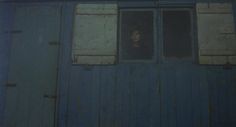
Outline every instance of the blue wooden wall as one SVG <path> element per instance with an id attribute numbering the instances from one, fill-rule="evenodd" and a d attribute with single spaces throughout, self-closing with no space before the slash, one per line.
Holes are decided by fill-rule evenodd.
<path id="1" fill-rule="evenodd" d="M 169 127 L 226 127 L 236 127 L 236 122 L 236 70 L 235 66 L 232 70 L 224 70 L 222 66 L 202 66 L 190 63 L 140 64 L 119 64 L 112 66 L 72 66 L 71 61 L 71 42 L 73 15 L 73 9 L 76 2 L 65 2 L 61 2 L 63 8 L 62 14 L 61 43 L 59 69 L 59 86 L 58 91 L 59 95 L 58 108 L 58 113 L 57 118 L 59 127 L 100 127 L 150 127 L 154 126 Z M 6 3 L 1 3 L 0 10 L 0 74 L 0 126 L 3 126 L 4 95 L 7 71 L 8 59 L 9 55 L 10 39 L 9 35 L 4 32 L 9 31 L 12 19 L 12 9 L 10 5 L 6 6 Z M 226 1 L 231 3 L 231 0 L 160 0 L 166 4 L 174 3 L 178 4 L 193 3 L 197 1 L 209 2 L 208 1 L 222 2 Z M 234 0 L 234 8 L 236 13 L 236 3 Z M 30 0 L 33 1 L 49 1 L 47 0 Z M 11 0 L 0 0 L 3 1 L 13 1 Z M 31 1 L 29 0 L 21 0 L 24 1 Z"/>
<path id="2" fill-rule="evenodd" d="M 228 70 L 224 70 L 222 66 L 205 66 L 188 63 L 142 64 L 120 64 L 113 66 L 72 66 L 70 61 L 71 49 L 71 44 L 66 42 L 71 42 L 71 32 L 72 26 L 70 24 L 74 18 L 72 14 L 74 6 L 73 2 L 65 5 L 65 16 L 67 27 L 63 29 L 65 37 L 63 45 L 64 49 L 61 65 L 61 72 L 66 72 L 61 75 L 60 89 L 61 97 L 59 107 L 59 123 L 60 127 L 74 127 L 79 126 L 108 127 L 112 126 L 117 127 L 141 127 L 148 126 L 177 127 L 188 127 L 186 126 L 201 127 L 215 126 L 224 127 L 231 127 L 236 126 L 235 108 L 236 104 L 234 99 L 235 95 L 235 77 L 236 69 Z M 174 3 L 191 3 L 196 1 L 166 1 L 167 4 Z"/>
<path id="3" fill-rule="evenodd" d="M 1 127 L 3 126 L 4 116 L 4 108 L 5 90 L 5 86 L 7 79 L 7 71 L 9 54 L 10 46 L 10 36 L 9 32 L 10 30 L 11 24 L 13 17 L 12 12 L 13 14 L 12 6 L 9 4 L 4 4 L 0 3 L 0 125 Z"/>

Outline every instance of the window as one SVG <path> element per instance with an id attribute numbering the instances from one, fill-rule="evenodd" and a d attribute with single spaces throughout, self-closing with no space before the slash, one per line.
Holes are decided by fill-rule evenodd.
<path id="1" fill-rule="evenodd" d="M 119 19 L 118 23 L 118 8 L 116 4 L 78 4 L 75 10 L 74 27 L 72 51 L 72 58 L 73 64 L 115 64 L 118 55 L 120 62 L 156 62 L 158 56 L 163 56 L 164 60 L 169 59 L 193 59 L 193 35 L 192 10 L 184 8 L 170 9 L 160 9 L 163 11 L 158 11 L 158 9 L 150 8 L 120 8 Z M 116 29 L 118 25 L 120 29 Z M 120 38 L 116 38 L 118 34 Z M 160 17 L 160 20 L 156 19 Z"/>
<path id="2" fill-rule="evenodd" d="M 162 12 L 163 36 L 163 54 L 165 58 L 188 58 L 192 56 L 192 30 L 191 15 L 191 11 L 186 9 L 178 9 L 174 10 L 168 9 L 170 10 L 163 10 Z"/>
<path id="3" fill-rule="evenodd" d="M 154 35 L 154 24 L 155 24 L 154 11 L 152 10 L 127 10 L 123 9 L 125 10 L 121 10 L 120 15 L 120 57 L 121 61 L 152 61 L 154 58 L 155 54 L 155 42 Z"/>

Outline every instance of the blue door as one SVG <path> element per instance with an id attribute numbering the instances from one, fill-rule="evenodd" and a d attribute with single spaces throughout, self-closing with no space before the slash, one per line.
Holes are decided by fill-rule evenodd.
<path id="1" fill-rule="evenodd" d="M 11 31 L 12 40 L 11 42 L 10 63 L 8 77 L 8 81 L 6 85 L 6 111 L 5 109 L 6 117 L 6 127 L 51 127 L 55 126 L 56 89 L 57 83 L 57 69 L 58 57 L 59 37 L 60 15 L 60 7 L 57 5 L 27 5 L 16 5 L 15 10 L 15 15 L 13 27 Z"/>

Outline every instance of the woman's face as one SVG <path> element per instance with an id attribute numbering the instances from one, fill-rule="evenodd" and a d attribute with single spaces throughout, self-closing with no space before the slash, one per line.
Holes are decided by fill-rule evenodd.
<path id="1" fill-rule="evenodd" d="M 136 30 L 134 30 L 131 35 L 131 39 L 133 43 L 136 43 L 140 41 L 140 37 L 141 37 L 140 31 Z"/>
<path id="2" fill-rule="evenodd" d="M 131 35 L 131 39 L 132 41 L 131 42 L 133 47 L 137 48 L 141 46 L 141 40 L 140 42 L 141 36 L 141 35 L 140 31 L 136 30 L 134 30 Z"/>

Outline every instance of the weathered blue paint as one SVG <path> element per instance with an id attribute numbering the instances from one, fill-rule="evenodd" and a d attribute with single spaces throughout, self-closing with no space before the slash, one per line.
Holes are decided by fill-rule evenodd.
<path id="1" fill-rule="evenodd" d="M 66 42 L 71 42 L 70 34 L 68 34 L 72 26 L 66 28 L 67 32 L 64 41 L 64 46 L 63 61 L 62 65 L 66 74 L 63 74 L 63 80 L 61 80 L 61 86 L 60 113 L 59 117 L 60 127 L 88 126 L 92 126 L 96 127 L 101 126 L 106 127 L 108 126 L 123 127 L 153 126 L 172 127 L 190 126 L 197 127 L 208 127 L 216 124 L 218 117 L 212 118 L 213 113 L 211 111 L 211 101 L 217 98 L 217 94 L 212 97 L 212 87 L 217 81 L 214 80 L 214 73 L 210 75 L 208 66 L 202 66 L 183 62 L 177 63 L 173 61 L 162 64 L 122 64 L 111 66 L 71 66 L 70 57 L 70 48 L 71 44 Z M 235 110 L 233 107 L 235 104 L 232 84 L 230 94 L 229 98 L 232 100 L 224 100 L 224 96 L 220 100 L 229 103 L 229 110 L 221 115 L 229 118 L 228 121 L 224 120 L 226 124 L 234 123 L 235 119 Z M 68 13 L 72 14 L 73 2 L 71 5 L 67 4 L 67 9 Z M 66 14 L 67 17 L 66 24 L 72 22 L 72 15 Z M 228 70 L 223 70 L 222 66 L 214 67 L 226 74 Z M 231 79 L 228 79 L 227 76 L 222 79 L 226 82 L 229 80 L 233 84 L 236 82 Z M 230 70 L 231 74 L 235 74 L 235 70 Z M 222 86 L 228 87 L 225 82 Z M 222 111 L 225 107 L 225 105 L 221 106 Z M 69 79 L 64 78 L 65 75 Z M 231 124 L 233 127 L 235 124 Z"/>
<path id="2" fill-rule="evenodd" d="M 13 18 L 12 12 L 13 13 L 12 5 L 10 4 L 0 4 L 0 126 L 4 126 L 4 113 L 5 95 L 5 86 L 7 78 L 8 62 L 9 57 L 10 41 L 10 36 L 9 32 L 11 27 L 11 22 Z"/>
<path id="3" fill-rule="evenodd" d="M 62 7 L 62 11 L 61 32 L 60 37 L 61 43 L 59 55 L 60 56 L 59 60 L 58 81 L 58 101 L 57 122 L 59 127 L 66 127 L 66 126 L 68 122 L 68 112 L 67 114 L 68 108 L 68 103 L 69 97 L 68 99 L 69 89 L 68 91 L 70 82 L 71 83 L 70 79 L 71 67 L 71 54 L 72 36 L 73 16 L 74 12 L 73 8 L 76 6 L 73 4 L 64 3 L 64 4 Z"/>
<path id="4" fill-rule="evenodd" d="M 15 18 L 14 26 L 10 31 L 20 31 L 20 34 L 14 34 L 10 32 L 12 35 L 10 58 L 8 77 L 8 81 L 11 83 L 15 83 L 17 85 L 14 87 L 7 87 L 6 92 L 6 104 L 5 111 L 6 126 L 21 126 L 25 127 L 30 126 L 45 126 L 43 127 L 49 126 L 51 127 L 54 123 L 54 115 L 55 103 L 53 99 L 46 97 L 55 95 L 57 69 L 57 65 L 58 45 L 51 45 L 51 42 L 58 42 L 59 33 L 60 15 L 60 6 L 55 5 L 43 4 L 37 5 L 39 4 L 18 4 L 15 8 L 15 13 L 14 20 Z"/>
<path id="5" fill-rule="evenodd" d="M 207 69 L 207 73 L 209 88 L 209 96 L 210 100 L 209 102 L 210 116 L 211 126 L 219 127 L 226 126 L 231 127 L 235 126 L 236 122 L 235 112 L 235 108 L 231 108 L 236 106 L 235 100 L 232 100 L 232 97 L 235 96 L 235 69 L 233 70 L 224 70 L 217 68 L 212 67 Z"/>
<path id="6" fill-rule="evenodd" d="M 207 102 L 203 100 L 208 98 L 204 98 L 200 97 L 207 94 L 207 84 L 202 84 L 204 83 L 204 68 L 189 64 L 167 64 L 160 67 L 162 69 L 161 74 L 161 79 L 162 81 L 161 86 L 162 90 L 161 99 L 162 106 L 161 111 L 162 111 L 161 120 L 163 127 L 170 127 L 175 126 L 173 127 L 190 126 L 200 126 L 205 127 L 208 125 L 207 116 Z M 206 113 L 201 113 L 206 110 Z M 206 87 L 201 86 L 203 85 Z"/>
<path id="7" fill-rule="evenodd" d="M 235 95 L 234 81 L 227 78 L 235 76 L 235 69 L 231 70 L 223 70 L 223 66 L 217 66 L 215 67 L 198 65 L 187 62 L 166 62 L 162 64 L 120 64 L 112 66 L 71 66 L 70 57 L 71 43 L 66 43 L 71 41 L 70 34 L 66 33 L 66 38 L 64 44 L 64 55 L 63 59 L 68 61 L 61 65 L 66 73 L 71 75 L 62 74 L 69 78 L 69 81 L 61 80 L 67 83 L 65 84 L 62 83 L 60 89 L 62 93 L 60 99 L 61 105 L 60 112 L 64 115 L 59 115 L 60 127 L 90 126 L 97 127 L 101 126 L 104 127 L 112 126 L 119 127 L 136 127 L 151 126 L 174 127 L 190 126 L 197 127 L 207 127 L 216 125 L 220 118 L 228 118 L 223 120 L 222 120 L 226 125 L 235 126 L 235 110 L 233 107 L 236 103 L 233 99 Z M 212 89 L 212 85 L 216 84 L 220 78 L 226 82 L 230 82 L 231 85 L 225 84 L 224 91 L 231 90 L 228 96 L 222 96 L 219 98 L 220 93 L 212 94 L 216 89 Z M 211 117 L 217 113 L 212 112 L 211 102 L 215 99 L 219 99 L 224 102 L 224 104 L 218 104 L 216 108 L 220 107 L 222 116 Z M 219 70 L 223 73 L 229 72 L 228 76 L 215 78 L 215 72 L 212 74 L 208 72 L 212 70 L 213 67 L 213 70 Z M 66 25 L 73 20 L 73 16 L 71 13 L 66 15 L 67 17 Z M 68 13 L 73 11 L 72 8 L 75 3 L 67 4 Z M 225 110 L 227 105 L 229 111 Z M 73 26 L 69 26 L 68 31 Z M 224 89 L 218 87 L 218 90 Z M 223 127 L 224 123 L 220 126 Z"/>
<path id="8" fill-rule="evenodd" d="M 163 127 L 183 127 L 187 126 L 198 127 L 232 127 L 236 126 L 236 103 L 235 99 L 236 93 L 236 70 L 235 66 L 232 70 L 224 70 L 222 66 L 206 66 L 189 63 L 181 63 L 171 62 L 152 64 L 120 64 L 112 66 L 72 66 L 71 61 L 71 49 L 73 13 L 75 2 L 62 2 L 63 6 L 62 12 L 61 41 L 59 75 L 59 82 L 58 93 L 59 95 L 57 120 L 59 127 L 85 127 L 89 126 L 94 127 L 146 127 L 150 126 Z M 0 94 L 0 125 L 1 127 L 2 113 L 1 106 L 3 103 L 4 88 L 2 86 L 6 80 L 6 68 L 7 64 L 1 61 L 7 61 L 8 57 L 7 52 L 8 43 L 3 44 L 1 37 L 0 50 L 1 54 L 0 61 L 0 75 L 1 79 Z M 162 0 L 161 2 L 168 5 L 172 4 L 191 4 L 197 1 L 206 2 L 210 1 L 219 2 L 231 2 L 231 0 Z M 9 22 L 7 15 L 4 13 L 4 23 L 1 21 L 1 26 L 5 26 L 5 22 Z M 234 8 L 236 13 L 236 2 L 234 2 Z M 1 14 L 5 11 L 0 11 Z"/>

